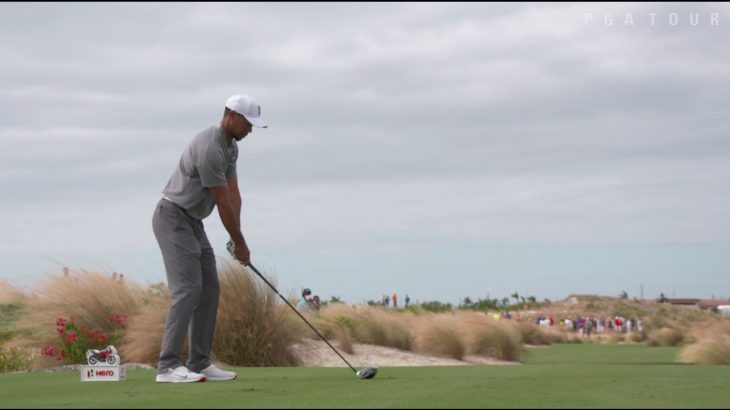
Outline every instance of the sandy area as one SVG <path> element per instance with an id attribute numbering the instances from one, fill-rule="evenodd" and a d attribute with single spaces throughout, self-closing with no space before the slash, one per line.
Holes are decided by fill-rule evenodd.
<path id="1" fill-rule="evenodd" d="M 459 365 L 514 365 L 519 363 L 500 361 L 495 359 L 479 356 L 466 356 L 463 361 L 450 358 L 432 356 L 380 346 L 364 344 L 353 344 L 354 355 L 350 355 L 338 348 L 336 341 L 333 345 L 354 368 L 370 366 L 383 367 L 406 366 L 436 366 Z M 339 356 L 321 340 L 306 340 L 301 344 L 294 346 L 302 362 L 301 366 L 310 367 L 341 367 L 346 365 Z"/>

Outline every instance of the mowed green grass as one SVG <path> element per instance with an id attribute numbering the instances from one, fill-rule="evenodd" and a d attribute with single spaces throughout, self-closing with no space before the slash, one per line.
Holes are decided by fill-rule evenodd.
<path id="1" fill-rule="evenodd" d="M 373 380 L 358 380 L 349 368 L 237 368 L 239 379 L 232 382 L 212 382 L 178 385 L 154 383 L 154 371 L 129 371 L 125 382 L 80 383 L 78 372 L 0 374 L 0 407 L 17 408 L 253 408 L 535 408 L 730 408 L 730 367 L 685 365 L 673 362 L 679 349 L 630 345 L 555 345 L 550 347 L 529 349 L 524 365 L 492 366 L 402 367 L 382 368 Z"/>

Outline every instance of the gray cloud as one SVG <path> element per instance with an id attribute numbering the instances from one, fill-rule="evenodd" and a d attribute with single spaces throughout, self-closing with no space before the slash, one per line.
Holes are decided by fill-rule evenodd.
<path id="1" fill-rule="evenodd" d="M 391 256 L 402 250 L 401 272 L 424 268 L 416 255 L 447 243 L 466 249 L 543 244 L 586 246 L 600 245 L 729 243 L 728 132 L 726 117 L 730 103 L 726 74 L 730 69 L 730 57 L 723 51 L 730 35 L 727 23 L 712 27 L 707 21 L 710 12 L 730 17 L 726 4 L 364 4 L 3 4 L 0 8 L 0 196 L 3 257 L 14 261 L 3 266 L 0 276 L 13 277 L 34 254 L 32 245 L 40 235 L 50 242 L 48 254 L 60 260 L 83 251 L 98 255 L 137 255 L 137 268 L 150 278 L 159 276 L 156 245 L 148 232 L 149 213 L 186 143 L 200 130 L 219 121 L 225 97 L 240 91 L 258 97 L 272 128 L 256 131 L 240 144 L 239 177 L 246 199 L 245 211 L 262 257 L 286 259 L 282 266 L 289 270 L 301 247 L 311 252 L 308 263 L 323 267 L 336 251 L 339 269 L 365 257 L 360 249 Z M 217 243 L 226 237 L 214 214 L 206 225 Z M 465 251 L 464 270 L 477 271 L 484 261 Z M 702 23 L 694 28 L 686 22 L 689 13 L 700 13 Z M 676 11 L 681 23 L 671 27 L 667 17 Z M 632 14 L 636 26 L 622 26 L 626 13 Z M 715 273 L 726 259 L 703 267 Z M 613 13 L 613 26 L 601 24 L 606 13 Z M 565 258 L 566 276 L 577 268 Z M 584 25 L 585 13 L 595 15 L 591 25 Z M 657 13 L 655 27 L 649 24 L 648 13 Z"/>

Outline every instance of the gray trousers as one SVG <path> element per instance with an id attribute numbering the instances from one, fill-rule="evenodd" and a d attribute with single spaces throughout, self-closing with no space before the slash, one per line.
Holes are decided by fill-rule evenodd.
<path id="1" fill-rule="evenodd" d="M 185 211 L 166 199 L 162 199 L 156 206 L 152 222 L 154 233 L 160 247 L 166 271 L 168 286 L 170 290 L 170 305 L 166 321 L 158 365 L 158 374 L 183 365 L 181 357 L 182 346 L 187 332 L 189 336 L 189 358 L 186 367 L 193 372 L 199 372 L 211 364 L 209 358 L 212 345 L 219 298 L 219 284 L 214 253 L 206 235 L 202 222 L 187 215 Z"/>

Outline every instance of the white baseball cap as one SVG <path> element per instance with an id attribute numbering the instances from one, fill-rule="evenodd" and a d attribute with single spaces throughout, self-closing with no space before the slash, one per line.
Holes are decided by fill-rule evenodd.
<path id="1" fill-rule="evenodd" d="M 225 106 L 230 109 L 242 115 L 253 125 L 257 127 L 264 128 L 268 127 L 268 124 L 261 119 L 261 108 L 259 104 L 248 95 L 232 95 L 227 101 Z"/>

